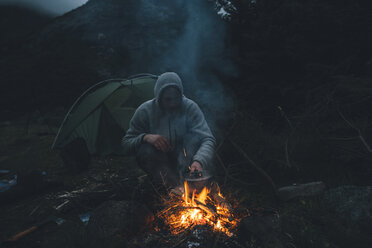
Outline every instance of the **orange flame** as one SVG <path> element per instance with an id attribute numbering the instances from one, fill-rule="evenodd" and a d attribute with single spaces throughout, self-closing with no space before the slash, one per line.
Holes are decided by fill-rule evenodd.
<path id="1" fill-rule="evenodd" d="M 229 236 L 233 235 L 232 231 L 237 225 L 240 220 L 239 218 L 233 216 L 230 206 L 219 191 L 219 187 L 217 193 L 211 194 L 211 190 L 205 187 L 202 190 L 198 195 L 195 190 L 193 190 L 190 197 L 190 190 L 186 181 L 184 183 L 184 193 L 182 197 L 174 199 L 167 204 L 169 204 L 168 208 L 162 211 L 158 214 L 171 229 L 172 233 L 177 234 L 196 225 L 209 225 L 216 231 L 220 231 Z"/>

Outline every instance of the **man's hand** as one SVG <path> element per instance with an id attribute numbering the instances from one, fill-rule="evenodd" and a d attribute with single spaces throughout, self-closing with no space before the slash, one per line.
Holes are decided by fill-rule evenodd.
<path id="1" fill-rule="evenodd" d="M 146 142 L 153 145 L 157 150 L 160 150 L 164 152 L 168 152 L 171 148 L 171 147 L 167 139 L 164 137 L 160 135 L 156 134 L 146 134 L 143 139 Z"/>
<path id="2" fill-rule="evenodd" d="M 195 161 L 191 164 L 190 168 L 190 172 L 193 173 L 196 169 L 198 172 L 202 172 L 203 171 L 202 167 L 200 163 L 196 161 Z"/>

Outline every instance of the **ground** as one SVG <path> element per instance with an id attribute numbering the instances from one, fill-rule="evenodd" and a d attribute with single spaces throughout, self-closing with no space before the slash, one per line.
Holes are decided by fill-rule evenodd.
<path id="1" fill-rule="evenodd" d="M 10 173 L 0 179 L 10 179 L 17 174 L 20 184 L 1 194 L 0 217 L 1 221 L 0 232 L 0 240 L 4 241 L 53 215 L 66 221 L 60 226 L 52 222 L 25 236 L 15 243 L 3 244 L 12 247 L 50 247 L 67 246 L 71 247 L 86 246 L 92 238 L 78 215 L 93 211 L 102 204 L 110 200 L 117 201 L 136 201 L 155 212 L 160 206 L 155 206 L 157 195 L 152 189 L 144 172 L 137 167 L 134 158 L 113 156 L 102 158 L 94 157 L 88 170 L 77 172 L 65 167 L 57 152 L 51 150 L 51 145 L 59 126 L 34 115 L 35 116 L 23 116 L 15 120 L 2 122 L 0 126 L 1 137 L 0 144 L 0 169 L 9 169 Z M 226 243 L 228 239 L 218 236 L 208 236 L 208 240 L 213 239 L 217 247 L 264 247 L 367 247 L 369 240 L 367 233 L 368 229 L 362 229 L 363 225 L 345 220 L 326 204 L 323 195 L 296 198 L 288 202 L 277 201 L 263 179 L 256 174 L 256 181 L 250 185 L 224 178 L 223 173 L 215 178 L 220 183 L 222 191 L 228 199 L 236 199 L 241 207 L 251 211 L 255 217 L 244 221 L 244 228 L 238 231 L 234 239 L 236 243 Z M 164 238 L 152 227 L 140 233 L 113 237 L 110 242 L 100 243 L 110 247 L 137 247 L 172 246 L 164 243 Z M 190 233 L 190 240 L 186 239 L 177 246 L 182 247 L 194 244 L 190 241 L 195 238 Z M 25 190 L 23 181 L 32 182 Z M 26 175 L 34 175 L 30 180 Z M 173 241 L 183 239 L 174 237 Z"/>

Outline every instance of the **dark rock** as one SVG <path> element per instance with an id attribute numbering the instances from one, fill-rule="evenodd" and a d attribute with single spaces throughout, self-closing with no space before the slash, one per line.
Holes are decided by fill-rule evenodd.
<path id="1" fill-rule="evenodd" d="M 83 224 L 79 222 L 75 222 L 68 220 L 59 226 L 47 237 L 45 239 L 42 244 L 42 247 L 52 247 L 59 248 L 67 247 L 71 248 L 78 247 L 84 247 L 86 240 L 85 232 Z"/>
<path id="2" fill-rule="evenodd" d="M 366 224 L 368 226 L 372 226 L 372 186 L 341 186 L 343 187 L 334 188 L 329 190 L 325 192 L 324 199 L 328 206 L 332 210 L 340 217 L 348 221 L 355 223 L 361 222 Z"/>
<path id="3" fill-rule="evenodd" d="M 145 206 L 133 201 L 107 201 L 93 211 L 87 226 L 87 232 L 89 239 L 104 239 L 112 237 L 116 235 L 122 235 L 124 236 L 138 233 L 152 227 L 152 223 L 154 219 L 153 215 Z"/>
<path id="4" fill-rule="evenodd" d="M 250 216 L 243 219 L 239 228 L 238 234 L 242 242 L 251 242 L 252 238 L 257 239 L 266 247 L 272 247 L 279 248 L 283 247 L 283 246 L 279 238 L 281 231 L 281 226 L 279 216 L 275 214 L 259 216 Z"/>
<path id="5" fill-rule="evenodd" d="M 330 217 L 327 221 L 327 228 L 329 237 L 331 237 L 339 247 L 357 247 L 366 248 L 371 246 L 372 240 L 371 236 L 372 230 L 372 186 L 342 186 L 325 191 L 324 198 L 324 202 L 328 209 L 331 213 Z"/>
<path id="6" fill-rule="evenodd" d="M 143 247 L 161 247 L 161 245 L 159 245 L 161 238 L 161 237 L 155 234 L 151 233 L 145 233 L 141 235 L 136 239 L 137 246 L 142 248 Z"/>
<path id="7" fill-rule="evenodd" d="M 320 194 L 324 192 L 325 188 L 326 188 L 324 183 L 322 182 L 310 182 L 312 183 L 303 184 L 288 186 L 283 187 L 278 189 L 278 194 L 280 199 L 284 201 L 285 201 L 301 196 L 312 196 Z"/>

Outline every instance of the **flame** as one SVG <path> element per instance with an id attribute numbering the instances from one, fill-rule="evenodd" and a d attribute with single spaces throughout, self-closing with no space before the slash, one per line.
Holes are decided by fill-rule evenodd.
<path id="1" fill-rule="evenodd" d="M 184 193 L 181 198 L 176 198 L 168 202 L 168 208 L 162 211 L 158 214 L 170 228 L 172 233 L 177 234 L 189 228 L 192 228 L 197 225 L 207 225 L 212 226 L 213 230 L 222 232 L 229 236 L 233 235 L 232 230 L 237 227 L 240 220 L 238 217 L 233 216 L 230 204 L 229 205 L 220 192 L 218 187 L 218 191 L 211 194 L 211 190 L 205 187 L 198 194 L 195 189 L 191 192 L 186 180 L 184 183 Z"/>
<path id="2" fill-rule="evenodd" d="M 185 181 L 184 184 L 184 193 L 185 191 L 184 196 L 184 200 L 186 204 L 187 206 L 188 204 L 188 197 L 189 193 L 188 192 L 188 188 L 187 181 Z"/>

